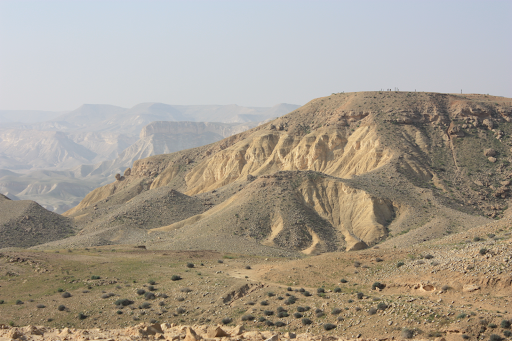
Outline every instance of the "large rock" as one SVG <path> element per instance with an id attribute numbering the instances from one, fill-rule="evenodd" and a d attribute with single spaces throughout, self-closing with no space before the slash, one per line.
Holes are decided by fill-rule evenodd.
<path id="1" fill-rule="evenodd" d="M 213 326 L 208 329 L 207 334 L 208 338 L 223 337 L 229 336 L 229 334 L 224 331 L 220 326 L 216 326 L 216 327 Z"/>
<path id="2" fill-rule="evenodd" d="M 186 327 L 186 337 L 185 335 L 184 341 L 197 341 L 201 340 L 201 337 L 197 335 L 197 334 L 192 328 L 188 327 Z"/>
<path id="3" fill-rule="evenodd" d="M 484 119 L 486 120 L 483 120 L 482 124 L 488 128 L 490 130 L 494 128 L 494 124 L 492 120 L 488 119 Z"/>
<path id="4" fill-rule="evenodd" d="M 449 129 L 448 130 L 448 134 L 452 136 L 464 137 L 464 133 L 462 130 L 460 126 L 456 125 L 451 125 Z"/>
<path id="5" fill-rule="evenodd" d="M 480 289 L 480 286 L 473 284 L 465 284 L 463 287 L 463 292 L 472 292 L 476 291 Z"/>
<path id="6" fill-rule="evenodd" d="M 488 157 L 493 157 L 497 154 L 495 150 L 491 148 L 487 149 L 484 150 L 484 155 Z"/>

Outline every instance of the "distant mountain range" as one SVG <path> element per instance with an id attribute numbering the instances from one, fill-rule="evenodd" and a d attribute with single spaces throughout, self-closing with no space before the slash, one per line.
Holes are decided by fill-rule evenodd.
<path id="1" fill-rule="evenodd" d="M 129 109 L 111 105 L 86 104 L 70 112 L 24 111 L 0 110 L 0 192 L 12 199 L 24 199 L 35 200 L 48 209 L 61 213 L 74 206 L 92 189 L 109 182 L 114 174 L 122 172 L 136 160 L 153 155 L 173 152 L 212 143 L 254 127 L 260 123 L 285 114 L 300 106 L 282 103 L 272 107 L 245 107 L 234 105 L 210 105 L 194 106 L 172 105 L 160 103 L 141 103 Z"/>

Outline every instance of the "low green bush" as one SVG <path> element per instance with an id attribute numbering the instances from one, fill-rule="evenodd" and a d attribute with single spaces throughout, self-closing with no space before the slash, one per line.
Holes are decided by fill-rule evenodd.
<path id="1" fill-rule="evenodd" d="M 323 325 L 324 330 L 328 331 L 336 328 L 336 325 L 335 324 L 327 323 Z"/>
<path id="2" fill-rule="evenodd" d="M 388 308 L 388 305 L 386 303 L 382 302 L 381 302 L 377 305 L 377 309 L 380 310 L 384 310 Z"/>
<path id="3" fill-rule="evenodd" d="M 117 306 L 126 306 L 130 305 L 134 303 L 135 302 L 128 299 L 119 299 L 114 302 L 114 304 Z"/>
<path id="4" fill-rule="evenodd" d="M 304 325 L 308 325 L 312 324 L 312 320 L 311 320 L 308 318 L 303 318 L 302 320 L 302 324 Z"/>

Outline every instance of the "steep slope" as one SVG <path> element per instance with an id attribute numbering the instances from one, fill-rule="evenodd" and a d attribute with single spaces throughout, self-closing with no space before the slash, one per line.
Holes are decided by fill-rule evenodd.
<path id="1" fill-rule="evenodd" d="M 204 248 L 215 239 L 214 248 L 222 251 L 229 247 L 227 240 L 240 242 L 248 248 L 256 245 L 312 253 L 344 249 L 353 250 L 380 243 L 384 246 L 408 245 L 436 238 L 488 222 L 481 214 L 498 218 L 507 206 L 511 183 L 507 166 L 512 159 L 508 137 L 512 132 L 512 100 L 495 96 L 397 92 L 364 92 L 332 95 L 314 100 L 291 113 L 268 123 L 210 145 L 166 155 L 159 155 L 136 161 L 128 173 L 117 181 L 92 192 L 76 207 L 65 214 L 71 217 L 83 216 L 92 205 L 112 200 L 120 206 L 144 193 L 162 189 L 178 191 L 190 197 L 217 198 L 209 210 L 153 229 L 147 240 L 153 247 L 180 248 L 186 240 L 190 247 Z M 243 229 L 237 221 L 242 212 L 254 212 L 245 218 L 248 225 Z M 85 230 L 98 225 L 91 221 L 82 225 Z M 287 178 L 285 187 L 279 182 L 268 178 Z M 293 211 L 300 215 L 302 223 L 293 218 Z M 260 182 L 266 184 L 258 190 Z"/>
<path id="2" fill-rule="evenodd" d="M 210 226 L 217 227 L 216 233 L 234 234 L 252 239 L 266 245 L 299 251 L 309 254 L 329 251 L 361 249 L 385 237 L 386 233 L 385 225 L 395 214 L 392 202 L 373 197 L 364 191 L 355 189 L 341 180 L 316 172 L 278 172 L 272 175 L 261 176 L 225 201 L 206 212 L 152 231 L 170 231 L 183 228 L 182 236 L 189 237 L 199 235 Z M 181 240 L 174 235 L 172 242 L 177 244 Z"/>
<path id="3" fill-rule="evenodd" d="M 71 221 L 55 213 L 49 212 L 33 201 L 13 201 L 0 194 L 0 248 L 11 247 L 28 247 L 67 237 L 75 233 Z"/>

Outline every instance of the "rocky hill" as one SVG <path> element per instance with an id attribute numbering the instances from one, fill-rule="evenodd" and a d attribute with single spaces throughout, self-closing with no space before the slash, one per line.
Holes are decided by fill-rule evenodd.
<path id="1" fill-rule="evenodd" d="M 28 247 L 39 244 L 68 237 L 74 233 L 71 220 L 55 213 L 49 212 L 33 201 L 18 201 L 11 200 L 0 194 L 0 248 L 11 247 Z"/>
<path id="2" fill-rule="evenodd" d="M 235 246 L 239 252 L 266 253 L 292 252 L 315 253 L 339 250 L 356 250 L 380 243 L 384 246 L 409 245 L 430 240 L 488 222 L 490 218 L 499 218 L 507 207 L 511 174 L 507 167 L 511 163 L 512 99 L 485 95 L 464 95 L 389 91 L 377 92 L 341 93 L 314 100 L 291 113 L 268 123 L 210 145 L 175 153 L 155 156 L 136 161 L 117 181 L 90 192 L 80 204 L 64 215 L 74 218 L 83 230 L 81 238 L 58 243 L 95 243 L 97 234 L 102 231 L 102 240 L 112 243 L 139 242 L 154 248 L 227 250 Z M 150 219 L 146 216 L 174 209 L 172 204 L 163 208 L 162 194 L 176 191 L 190 200 L 203 200 L 204 212 L 194 211 L 176 218 Z M 146 214 L 130 214 L 142 210 Z"/>

